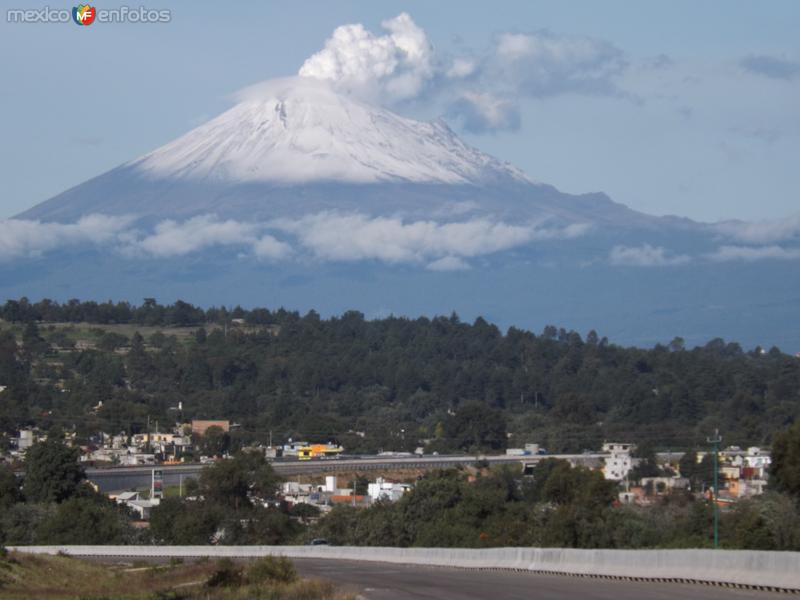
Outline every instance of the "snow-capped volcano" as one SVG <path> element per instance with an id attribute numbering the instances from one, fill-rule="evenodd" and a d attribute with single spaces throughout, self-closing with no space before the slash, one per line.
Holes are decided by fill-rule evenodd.
<path id="1" fill-rule="evenodd" d="M 246 91 L 242 101 L 226 112 L 174 141 L 135 161 L 130 165 L 158 178 L 248 182 L 306 183 L 318 181 L 334 181 L 356 183 L 401 182 L 458 184 L 483 183 L 505 179 L 523 180 L 524 176 L 517 170 L 465 144 L 441 121 L 430 123 L 408 119 L 382 108 L 366 104 L 332 90 L 327 83 L 310 78 L 293 77 L 269 82 Z"/>
<path id="2" fill-rule="evenodd" d="M 231 109 L 166 145 L 73 188 L 20 214 L 19 218 L 71 222 L 92 214 L 133 216 L 145 223 L 213 214 L 223 218 L 252 219 L 295 218 L 324 211 L 377 215 L 400 215 L 415 219 L 481 216 L 519 221 L 554 220 L 563 225 L 649 226 L 654 219 L 615 203 L 602 194 L 572 196 L 530 180 L 518 169 L 465 144 L 443 121 L 423 122 L 403 117 L 381 107 L 371 105 L 336 91 L 326 82 L 302 76 L 269 81 L 245 90 Z"/>
<path id="3" fill-rule="evenodd" d="M 587 330 L 600 327 L 617 339 L 649 343 L 691 333 L 697 341 L 720 334 L 744 340 L 798 340 L 796 333 L 786 335 L 785 323 L 797 321 L 796 246 L 741 247 L 735 238 L 741 225 L 717 227 L 671 217 L 658 217 L 634 211 L 600 193 L 573 195 L 530 180 L 518 170 L 467 145 L 442 122 L 427 123 L 408 119 L 336 92 L 323 82 L 298 77 L 274 81 L 248 90 L 230 110 L 168 144 L 68 190 L 26 211 L 0 229 L 0 296 L 127 298 L 186 298 L 201 304 L 246 304 L 313 308 L 327 314 L 355 308 L 370 314 L 480 314 L 507 324 L 539 326 L 548 321 Z M 764 238 L 757 229 L 745 242 Z"/>

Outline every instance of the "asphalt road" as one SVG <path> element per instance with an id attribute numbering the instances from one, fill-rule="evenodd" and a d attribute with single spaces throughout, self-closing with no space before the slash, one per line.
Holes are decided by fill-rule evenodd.
<path id="1" fill-rule="evenodd" d="M 343 561 L 307 559 L 292 559 L 301 576 L 330 580 L 365 600 L 433 599 L 438 600 L 513 600 L 517 599 L 554 600 L 671 600 L 681 599 L 704 600 L 770 599 L 785 598 L 785 594 L 700 585 L 619 581 L 562 576 L 490 571 L 474 571 L 440 568 Z"/>
<path id="2" fill-rule="evenodd" d="M 466 464 L 473 464 L 479 459 L 474 456 L 438 456 L 429 455 L 418 457 L 391 457 L 371 456 L 343 458 L 336 460 L 315 460 L 309 461 L 287 460 L 278 460 L 271 463 L 276 472 L 285 476 L 304 474 L 321 474 L 342 471 L 358 471 L 404 469 L 425 469 L 448 468 Z M 157 469 L 163 472 L 164 486 L 176 486 L 190 478 L 197 477 L 205 465 L 197 464 L 183 464 L 179 465 L 158 465 L 123 467 L 86 468 L 87 478 L 98 486 L 103 493 L 150 487 L 153 469 Z M 568 460 L 581 460 L 602 459 L 606 454 L 582 454 L 580 455 L 544 455 L 524 456 L 490 455 L 481 458 L 492 464 L 532 464 L 546 458 L 558 458 Z"/>

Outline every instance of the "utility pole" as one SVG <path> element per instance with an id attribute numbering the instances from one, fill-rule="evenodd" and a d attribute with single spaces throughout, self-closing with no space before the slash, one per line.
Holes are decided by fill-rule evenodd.
<path id="1" fill-rule="evenodd" d="M 714 472 L 713 483 L 713 498 L 714 520 L 714 548 L 718 550 L 719 544 L 719 516 L 718 493 L 718 455 L 719 445 L 722 439 L 717 428 L 715 431 L 713 438 L 707 438 L 707 442 L 713 446 L 713 468 Z"/>

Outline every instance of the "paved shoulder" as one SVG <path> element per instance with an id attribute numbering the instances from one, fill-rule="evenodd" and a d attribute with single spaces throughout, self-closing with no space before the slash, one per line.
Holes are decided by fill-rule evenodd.
<path id="1" fill-rule="evenodd" d="M 423 598 L 446 600 L 488 599 L 497 600 L 535 599 L 540 600 L 572 600 L 577 598 L 591 600 L 673 600 L 680 599 L 705 600 L 737 600 L 747 598 L 770 600 L 786 596 L 782 594 L 710 586 L 661 583 L 633 582 L 511 572 L 479 571 L 333 560 L 295 559 L 295 565 L 302 576 L 328 579 L 367 600 L 393 600 Z"/>

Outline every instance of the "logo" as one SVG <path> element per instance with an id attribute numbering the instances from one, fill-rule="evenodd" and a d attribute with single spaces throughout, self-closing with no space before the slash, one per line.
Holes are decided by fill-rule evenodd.
<path id="1" fill-rule="evenodd" d="M 70 19 L 80 26 L 87 26 L 96 22 L 112 24 L 127 23 L 169 23 L 172 19 L 171 9 L 150 9 L 143 6 L 131 7 L 126 5 L 111 9 L 98 9 L 88 4 L 80 4 L 72 8 L 71 14 L 68 9 L 53 9 L 47 6 L 40 9 L 29 9 L 13 8 L 6 11 L 6 20 L 10 23 L 68 23 Z"/>
<path id="2" fill-rule="evenodd" d="M 72 13 L 73 19 L 77 25 L 87 26 L 92 24 L 96 18 L 97 12 L 95 8 L 87 4 L 82 4 L 75 7 L 73 7 Z"/>

